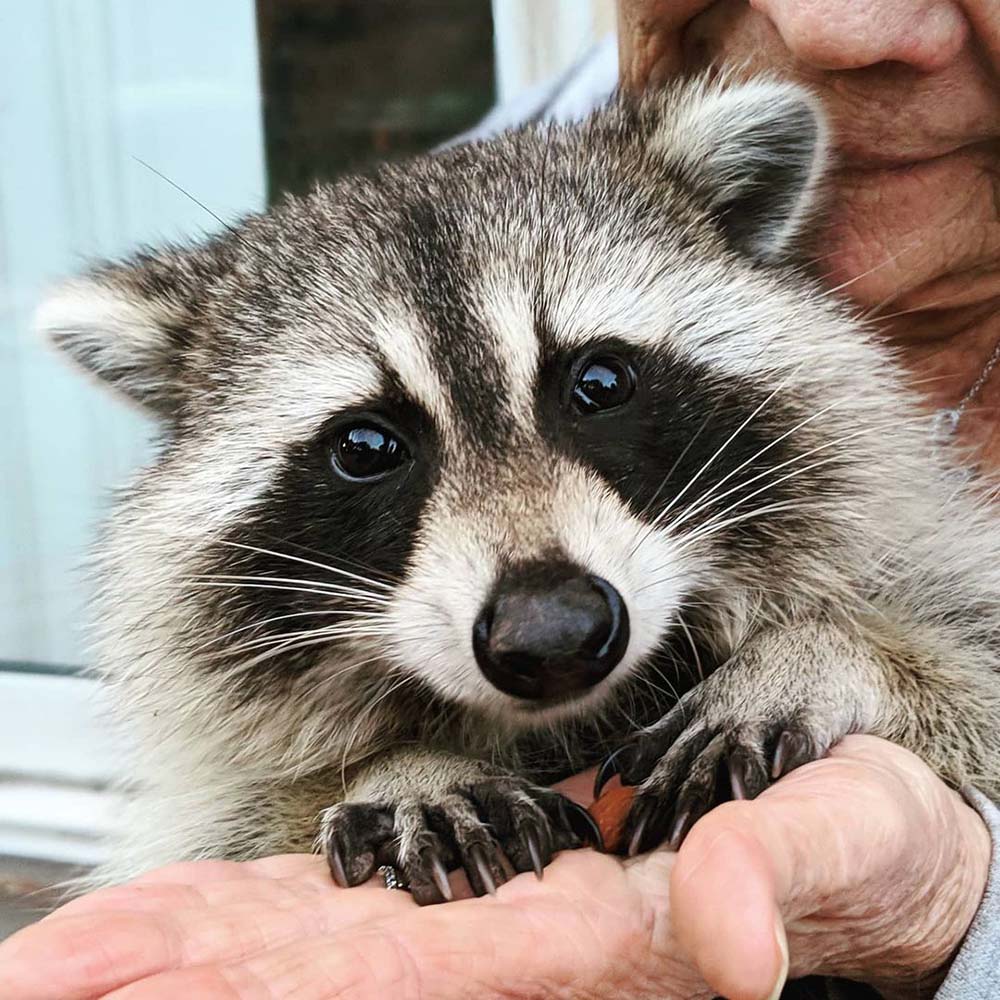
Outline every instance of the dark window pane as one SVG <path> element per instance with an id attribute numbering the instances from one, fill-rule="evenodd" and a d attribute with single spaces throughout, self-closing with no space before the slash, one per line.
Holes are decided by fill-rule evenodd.
<path id="1" fill-rule="evenodd" d="M 257 6 L 264 105 L 265 140 L 271 199 L 284 190 L 304 191 L 317 179 L 326 179 L 379 158 L 397 157 L 427 149 L 471 125 L 491 107 L 494 94 L 492 23 L 489 0 L 258 0 Z"/>

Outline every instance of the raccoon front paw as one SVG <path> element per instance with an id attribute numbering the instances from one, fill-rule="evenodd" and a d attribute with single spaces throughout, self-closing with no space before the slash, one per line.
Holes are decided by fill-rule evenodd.
<path id="1" fill-rule="evenodd" d="M 595 781 L 595 797 L 613 775 L 618 774 L 624 784 L 638 786 L 623 831 L 629 857 L 654 848 L 666 841 L 676 851 L 697 820 L 722 800 L 754 798 L 783 775 L 804 764 L 823 757 L 832 745 L 848 731 L 848 726 L 830 725 L 830 720 L 802 708 L 783 713 L 776 712 L 766 719 L 751 705 L 738 705 L 711 683 L 712 677 L 684 696 L 662 720 L 636 734 L 603 762 Z"/>
<path id="2" fill-rule="evenodd" d="M 600 831 L 587 811 L 556 792 L 510 776 L 487 778 L 432 798 L 409 797 L 393 802 L 342 802 L 323 812 L 319 840 L 336 883 L 348 888 L 368 880 L 379 865 L 391 865 L 399 871 L 417 903 L 424 905 L 452 899 L 446 871 L 462 867 L 476 896 L 492 893 L 514 873 L 533 871 L 539 878 L 555 852 L 589 844 L 603 850 Z"/>

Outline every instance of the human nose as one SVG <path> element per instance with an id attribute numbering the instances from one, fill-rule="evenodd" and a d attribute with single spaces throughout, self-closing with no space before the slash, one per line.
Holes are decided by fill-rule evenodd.
<path id="1" fill-rule="evenodd" d="M 951 0 L 750 0 L 750 4 L 772 22 L 789 51 L 801 62 L 823 70 L 845 70 L 862 68 L 885 62 L 901 63 L 923 72 L 932 72 L 946 67 L 965 45 L 969 32 L 969 23 L 960 6 Z"/>

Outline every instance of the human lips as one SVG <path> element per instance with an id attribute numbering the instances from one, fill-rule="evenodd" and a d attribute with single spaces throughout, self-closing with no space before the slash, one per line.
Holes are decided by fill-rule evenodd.
<path id="1" fill-rule="evenodd" d="M 901 199 L 909 202 L 922 197 L 934 196 L 941 197 L 947 185 L 953 185 L 981 170 L 987 161 L 996 157 L 979 142 L 955 146 L 942 152 L 930 152 L 914 155 L 897 155 L 890 152 L 870 150 L 842 154 L 834 172 L 842 194 L 863 196 L 877 193 L 883 201 Z"/>
<path id="2" fill-rule="evenodd" d="M 976 141 L 972 141 L 965 143 L 951 143 L 917 152 L 894 152 L 886 145 L 881 148 L 856 145 L 842 145 L 837 154 L 839 171 L 846 173 L 862 173 L 907 170 L 946 160 L 959 154 L 976 151 L 983 143 Z"/>

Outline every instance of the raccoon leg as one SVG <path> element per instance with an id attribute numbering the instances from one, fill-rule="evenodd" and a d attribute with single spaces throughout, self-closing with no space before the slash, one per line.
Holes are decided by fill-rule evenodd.
<path id="1" fill-rule="evenodd" d="M 948 645 L 931 628 L 891 628 L 887 620 L 849 632 L 831 623 L 813 621 L 758 633 L 726 663 L 690 692 L 659 722 L 638 733 L 606 761 L 598 777 L 598 788 L 616 771 L 626 784 L 639 785 L 626 826 L 630 855 L 652 848 L 666 839 L 676 848 L 696 821 L 723 797 L 753 798 L 786 772 L 825 755 L 831 746 L 848 733 L 867 733 L 886 737 L 914 751 L 954 785 L 974 780 L 988 793 L 995 790 L 1000 777 L 995 731 L 1000 714 L 1000 675 L 971 650 Z"/>
<path id="2" fill-rule="evenodd" d="M 323 811 L 318 843 L 326 854 L 334 879 L 343 886 L 357 885 L 370 877 L 377 865 L 391 864 L 401 870 L 417 903 L 439 903 L 452 897 L 445 874 L 448 868 L 463 867 L 477 896 L 494 890 L 514 872 L 535 871 L 539 878 L 554 852 L 588 843 L 601 847 L 599 831 L 587 812 L 559 794 L 478 760 L 441 752 L 409 748 L 383 756 L 371 764 L 348 789 L 346 800 Z"/>

